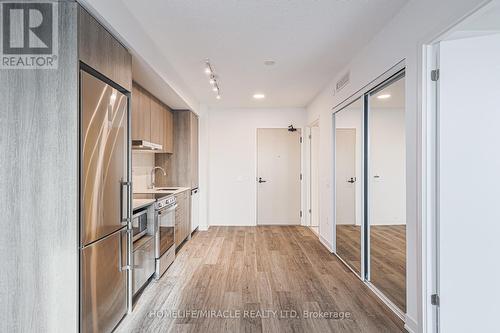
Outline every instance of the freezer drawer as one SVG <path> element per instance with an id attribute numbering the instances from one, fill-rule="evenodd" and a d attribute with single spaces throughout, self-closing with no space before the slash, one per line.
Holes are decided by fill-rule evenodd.
<path id="1" fill-rule="evenodd" d="M 111 332 L 113 329 L 127 312 L 127 294 L 126 290 L 127 276 L 127 271 L 122 268 L 126 263 L 126 249 L 127 243 L 126 230 L 122 229 L 80 250 L 81 260 L 81 332 Z"/>
<path id="2" fill-rule="evenodd" d="M 151 237 L 148 241 L 142 244 L 136 249 L 134 247 L 134 258 L 133 281 L 133 292 L 134 294 L 138 291 L 145 285 L 148 280 L 155 272 L 155 256 L 154 237 Z"/>

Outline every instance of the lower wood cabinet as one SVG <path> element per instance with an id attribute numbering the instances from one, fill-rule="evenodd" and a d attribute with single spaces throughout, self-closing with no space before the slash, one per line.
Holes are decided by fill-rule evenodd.
<path id="1" fill-rule="evenodd" d="M 186 238 L 188 238 L 191 232 L 190 219 L 190 190 L 186 190 L 186 191 L 176 194 L 177 206 L 175 214 L 175 243 L 177 248 Z"/>

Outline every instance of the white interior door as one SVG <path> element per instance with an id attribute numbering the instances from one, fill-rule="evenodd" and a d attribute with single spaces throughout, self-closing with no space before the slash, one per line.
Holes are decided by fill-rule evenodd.
<path id="1" fill-rule="evenodd" d="M 500 210 L 498 206 L 500 201 L 500 62 L 500 33 L 491 35 L 446 41 L 440 44 L 438 110 L 437 196 L 438 200 L 437 218 L 438 222 L 438 291 L 440 299 L 439 314 L 440 332 L 497 332 L 499 325 L 500 293 L 498 255 L 500 251 Z"/>
<path id="2" fill-rule="evenodd" d="M 311 210 L 310 214 L 311 220 L 311 226 L 315 227 L 319 227 L 319 211 L 320 207 L 319 196 L 319 141 L 320 137 L 319 135 L 320 131 L 318 126 L 313 126 L 315 127 L 311 127 L 311 134 L 310 147 L 311 151 L 310 178 L 311 183 L 310 186 L 311 191 L 310 195 L 311 205 Z"/>
<path id="3" fill-rule="evenodd" d="M 300 129 L 292 133 L 286 129 L 257 129 L 257 138 L 257 223 L 263 225 L 275 224 L 278 225 L 293 225 L 300 224 L 301 196 L 300 192 L 301 186 L 300 174 L 301 172 L 301 160 Z"/>
<path id="4" fill-rule="evenodd" d="M 356 129 L 352 128 L 337 128 L 335 136 L 335 148 L 336 186 L 336 224 L 344 224 L 355 225 L 356 221 L 356 154 Z"/>

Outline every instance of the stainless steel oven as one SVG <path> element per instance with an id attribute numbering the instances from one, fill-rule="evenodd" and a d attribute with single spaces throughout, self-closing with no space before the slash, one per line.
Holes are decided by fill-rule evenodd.
<path id="1" fill-rule="evenodd" d="M 177 206 L 175 196 L 170 196 L 157 201 L 155 208 L 155 249 L 156 263 L 155 278 L 159 279 L 175 259 L 175 241 L 174 237 L 175 233 L 174 229 L 175 227 L 175 210 Z"/>
<path id="2" fill-rule="evenodd" d="M 134 242 L 139 239 L 146 234 L 147 234 L 148 228 L 148 211 L 147 206 L 146 208 L 141 210 L 137 212 L 133 215 L 132 223 L 133 235 L 133 240 Z"/>

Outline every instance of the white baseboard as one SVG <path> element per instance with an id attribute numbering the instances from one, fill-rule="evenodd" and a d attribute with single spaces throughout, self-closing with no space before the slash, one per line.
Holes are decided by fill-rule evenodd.
<path id="1" fill-rule="evenodd" d="M 413 333 L 417 333 L 418 331 L 418 324 L 414 319 L 410 317 L 406 314 L 405 317 L 405 323 L 404 327 L 408 332 Z"/>
<path id="2" fill-rule="evenodd" d="M 333 250 L 333 246 L 321 235 L 319 235 L 319 239 L 321 244 L 323 244 L 331 253 L 335 252 Z"/>
<path id="3" fill-rule="evenodd" d="M 307 226 L 315 235 L 319 237 L 319 233 L 317 229 L 319 228 L 317 227 L 315 227 Z"/>
<path id="4" fill-rule="evenodd" d="M 208 231 L 209 227 L 208 226 L 204 226 L 200 225 L 199 227 L 198 225 L 198 231 Z"/>

